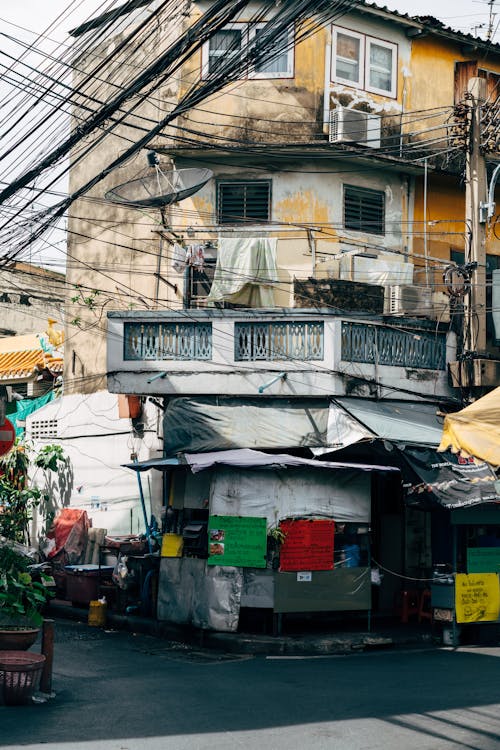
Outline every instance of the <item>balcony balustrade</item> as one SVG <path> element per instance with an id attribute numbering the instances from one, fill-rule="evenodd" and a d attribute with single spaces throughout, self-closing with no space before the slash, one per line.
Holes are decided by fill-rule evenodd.
<path id="1" fill-rule="evenodd" d="M 397 327 L 382 320 L 368 321 L 332 315 L 330 311 L 305 308 L 278 308 L 274 309 L 231 310 L 125 311 L 108 313 L 108 387 L 111 392 L 132 393 L 255 395 L 266 384 L 265 395 L 300 396 L 351 393 L 353 385 L 380 382 L 389 388 L 400 388 L 402 392 L 428 394 L 431 381 L 433 394 L 451 395 L 445 366 L 455 357 L 455 334 L 435 330 L 435 325 L 428 321 L 398 321 Z"/>

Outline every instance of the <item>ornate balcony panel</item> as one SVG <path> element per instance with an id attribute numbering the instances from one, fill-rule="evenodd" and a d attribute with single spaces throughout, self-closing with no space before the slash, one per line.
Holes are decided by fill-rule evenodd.
<path id="1" fill-rule="evenodd" d="M 324 360 L 324 322 L 301 322 L 291 321 L 287 322 L 245 323 L 236 322 L 234 331 L 235 353 L 235 361 L 280 361 L 297 360 L 301 361 Z"/>
<path id="2" fill-rule="evenodd" d="M 342 360 L 346 361 L 393 366 L 421 369 L 446 370 L 446 338 L 445 334 L 422 330 L 416 331 L 405 331 L 344 321 L 342 325 Z"/>
<path id="3" fill-rule="evenodd" d="M 131 323 L 125 322 L 124 327 L 124 361 L 135 361 L 152 360 L 156 361 L 173 360 L 212 360 L 212 323 Z"/>

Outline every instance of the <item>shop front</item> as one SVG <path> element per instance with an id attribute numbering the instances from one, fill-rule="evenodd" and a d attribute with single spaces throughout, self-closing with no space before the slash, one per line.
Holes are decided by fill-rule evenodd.
<path id="1" fill-rule="evenodd" d="M 357 612 L 366 616 L 368 628 L 372 604 L 372 574 L 370 532 L 372 497 L 372 475 L 399 475 L 399 469 L 388 466 L 319 461 L 282 454 L 274 455 L 245 449 L 203 454 L 184 454 L 179 465 L 172 469 L 171 458 L 163 466 L 158 459 L 155 468 L 172 471 L 159 580 L 157 614 L 159 620 L 226 632 L 237 631 L 242 610 L 260 610 L 271 614 L 275 632 L 280 632 L 284 615 L 291 613 Z"/>

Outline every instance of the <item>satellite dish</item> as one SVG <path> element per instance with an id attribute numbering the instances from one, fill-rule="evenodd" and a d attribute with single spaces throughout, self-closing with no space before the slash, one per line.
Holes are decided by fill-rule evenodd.
<path id="1" fill-rule="evenodd" d="M 133 180 L 126 182 L 115 187 L 105 193 L 105 199 L 119 204 L 134 207 L 154 207 L 162 209 L 166 206 L 183 200 L 200 190 L 212 177 L 213 173 L 210 169 L 202 168 L 191 168 L 163 171 L 154 152 L 149 152 L 148 156 L 149 166 Z"/>

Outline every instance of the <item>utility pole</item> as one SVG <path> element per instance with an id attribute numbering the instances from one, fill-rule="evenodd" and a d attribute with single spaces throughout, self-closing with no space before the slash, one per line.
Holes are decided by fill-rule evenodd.
<path id="1" fill-rule="evenodd" d="M 469 239 L 469 253 L 466 262 L 478 265 L 472 273 L 472 281 L 470 295 L 466 297 L 464 315 L 464 350 L 476 354 L 486 351 L 486 219 L 482 214 L 481 209 L 486 197 L 487 187 L 486 161 L 481 149 L 481 125 L 482 105 L 486 100 L 486 80 L 481 78 L 470 78 L 467 97 L 470 105 L 468 146 L 466 154 L 466 229 Z"/>

